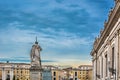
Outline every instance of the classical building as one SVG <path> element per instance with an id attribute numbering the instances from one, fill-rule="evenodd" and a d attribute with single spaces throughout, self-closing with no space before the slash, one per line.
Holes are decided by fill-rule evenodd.
<path id="1" fill-rule="evenodd" d="M 79 65 L 79 70 L 78 74 L 79 74 L 78 78 L 81 80 L 93 80 L 93 74 L 92 76 L 93 71 L 93 67 L 90 65 L 81 65 L 80 67 Z"/>
<path id="2" fill-rule="evenodd" d="M 92 59 L 93 65 L 93 80 L 120 80 L 120 0 L 115 0 L 115 7 L 110 11 L 109 16 L 107 22 L 106 20 L 104 24 L 104 28 L 105 29 L 101 30 L 100 34 L 96 39 L 94 43 L 93 48 L 91 52 Z"/>
<path id="3" fill-rule="evenodd" d="M 57 67 L 59 68 L 55 67 L 57 68 L 52 69 L 52 80 L 70 80 L 70 76 L 71 78 L 70 74 L 72 73 L 72 75 L 73 75 L 72 71 L 72 67 L 66 67 L 68 68 L 61 67 Z M 73 77 L 74 76 L 72 76 L 72 77 Z M 73 79 L 72 78 L 72 80 L 73 80 Z"/>
<path id="4" fill-rule="evenodd" d="M 30 80 L 30 70 L 31 64 L 21 63 L 0 63 L 0 80 Z M 42 68 L 43 69 L 42 74 L 42 80 L 52 80 L 52 74 L 53 76 L 52 71 L 52 70 L 55 71 L 53 70 L 58 68 L 53 66 L 47 65 L 43 65 Z"/>
<path id="5" fill-rule="evenodd" d="M 29 64 L 21 63 L 0 63 L 0 80 L 30 80 L 29 71 L 30 65 Z"/>
<path id="6" fill-rule="evenodd" d="M 73 77 L 69 79 L 72 80 L 93 80 L 92 77 L 93 76 L 92 73 L 92 66 L 90 65 L 82 65 L 77 68 L 72 69 L 72 75 Z"/>
<path id="7" fill-rule="evenodd" d="M 60 80 L 60 76 L 61 70 L 57 69 L 53 69 L 52 72 L 52 80 Z"/>
<path id="8" fill-rule="evenodd" d="M 82 65 L 77 68 L 67 67 L 68 68 L 64 68 L 48 65 L 43 65 L 42 68 L 43 69 L 42 72 L 42 80 L 93 80 L 91 79 L 92 75 L 92 66 L 88 65 Z M 0 80 L 30 80 L 30 70 L 31 64 L 19 63 L 0 63 Z"/>
<path id="9" fill-rule="evenodd" d="M 73 68 L 71 67 L 60 69 L 53 69 L 52 71 L 52 76 L 53 74 L 52 78 L 54 78 L 51 80 L 93 80 L 92 76 L 93 78 L 92 72 L 93 70 L 91 65 L 82 65 L 77 68 Z"/>

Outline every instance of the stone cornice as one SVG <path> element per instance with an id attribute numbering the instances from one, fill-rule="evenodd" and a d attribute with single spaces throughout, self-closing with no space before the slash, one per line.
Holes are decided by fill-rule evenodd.
<path id="1" fill-rule="evenodd" d="M 120 0 L 115 0 L 116 4 L 118 2 L 120 2 Z"/>
<path id="2" fill-rule="evenodd" d="M 120 0 L 116 0 L 117 2 L 114 8 L 114 10 L 113 8 L 111 12 L 110 12 L 108 20 L 104 27 L 104 29 L 101 34 L 99 38 L 99 42 L 98 40 L 96 44 L 95 45 L 97 46 L 93 47 L 93 49 L 91 53 L 90 53 L 93 57 L 93 55 L 96 51 L 97 53 L 99 49 L 102 45 L 107 37 L 107 35 L 108 37 L 110 33 L 115 24 L 118 20 L 119 17 L 120 19 Z"/>

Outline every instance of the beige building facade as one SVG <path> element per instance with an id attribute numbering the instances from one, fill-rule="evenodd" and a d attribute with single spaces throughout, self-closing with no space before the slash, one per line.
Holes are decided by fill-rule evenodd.
<path id="1" fill-rule="evenodd" d="M 68 68 L 57 67 L 49 65 L 43 65 L 42 68 L 43 69 L 45 70 L 42 75 L 45 77 L 42 77 L 46 80 L 93 80 L 91 79 L 92 75 L 92 66 L 90 65 L 82 65 L 77 68 L 67 67 Z M 31 66 L 30 64 L 20 63 L 0 63 L 0 80 L 30 80 L 30 66 Z M 46 70 L 50 70 L 48 71 L 46 73 Z"/>
<path id="2" fill-rule="evenodd" d="M 93 67 L 93 80 L 120 80 L 120 0 L 115 0 L 115 7 L 112 9 L 111 10 L 109 14 L 108 20 L 104 23 L 104 29 L 100 31 L 100 34 L 96 39 L 94 43 L 94 44 L 93 48 L 91 52 Z"/>
<path id="3" fill-rule="evenodd" d="M 80 66 L 79 67 L 79 74 L 78 72 L 79 76 L 78 78 L 80 79 L 78 80 L 93 80 L 93 74 L 92 76 L 93 71 L 93 67 L 90 65 L 82 65 Z"/>
<path id="4" fill-rule="evenodd" d="M 29 64 L 21 63 L 0 63 L 0 80 L 30 80 L 29 76 L 30 78 L 29 74 L 29 70 L 30 66 Z"/>
<path id="5" fill-rule="evenodd" d="M 64 69 L 64 73 L 66 73 L 66 77 L 65 80 L 93 80 L 92 77 L 93 77 L 92 72 L 93 71 L 92 67 L 93 69 L 92 65 L 81 65 L 77 68 L 72 68 Z M 65 77 L 65 74 L 64 75 Z"/>

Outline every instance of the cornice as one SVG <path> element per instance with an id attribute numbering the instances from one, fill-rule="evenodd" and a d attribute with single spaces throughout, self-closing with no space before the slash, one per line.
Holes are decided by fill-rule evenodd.
<path id="1" fill-rule="evenodd" d="M 120 2 L 120 0 L 115 0 L 116 4 L 118 2 Z"/>
<path id="2" fill-rule="evenodd" d="M 100 47 L 101 47 L 105 40 L 109 35 L 112 29 L 120 17 L 120 0 L 116 0 L 117 2 L 113 10 L 112 8 L 112 11 L 110 11 L 109 17 L 107 22 L 105 22 L 104 30 L 102 32 L 99 38 L 99 39 L 95 45 L 95 47 L 93 47 L 93 49 L 90 54 L 93 56 L 93 54 L 94 54 L 96 50 L 97 53 Z"/>

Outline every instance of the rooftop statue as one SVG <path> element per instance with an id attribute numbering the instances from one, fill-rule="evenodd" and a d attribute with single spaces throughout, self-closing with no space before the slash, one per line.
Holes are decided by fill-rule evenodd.
<path id="1" fill-rule="evenodd" d="M 34 45 L 32 47 L 30 55 L 31 59 L 31 66 L 41 66 L 40 51 L 43 49 L 38 45 L 37 38 L 36 36 L 36 41 Z"/>

